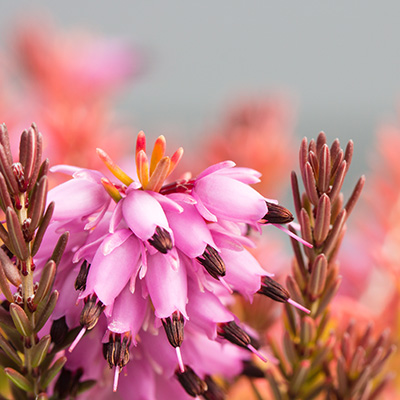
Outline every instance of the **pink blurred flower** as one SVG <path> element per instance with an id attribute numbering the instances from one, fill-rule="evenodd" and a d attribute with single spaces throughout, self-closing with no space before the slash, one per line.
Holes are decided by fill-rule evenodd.
<path id="1" fill-rule="evenodd" d="M 276 197 L 282 193 L 288 180 L 287 178 L 294 166 L 295 154 L 295 148 L 292 144 L 293 126 L 293 117 L 289 103 L 282 97 L 277 96 L 265 99 L 245 99 L 232 108 L 220 125 L 205 136 L 213 139 L 207 140 L 205 146 L 205 162 L 213 164 L 226 159 L 235 160 L 238 166 L 246 166 L 251 167 L 261 172 L 263 179 L 254 187 L 262 193 L 267 193 L 272 197 Z"/>
<path id="2" fill-rule="evenodd" d="M 8 119 L 10 131 L 17 130 L 33 121 L 40 125 L 47 136 L 46 155 L 50 148 L 52 162 L 59 163 L 79 164 L 86 167 L 94 165 L 94 153 L 95 145 L 100 145 L 121 156 L 124 150 L 120 144 L 129 131 L 116 117 L 112 107 L 113 95 L 120 89 L 142 69 L 142 58 L 134 48 L 123 40 L 100 37 L 81 31 L 60 32 L 48 19 L 31 17 L 22 21 L 16 28 L 11 44 L 14 50 L 13 56 L 5 55 L 6 61 L 1 66 L 8 82 L 14 82 L 16 73 L 20 85 L 2 85 L 0 96 L 3 118 Z"/>

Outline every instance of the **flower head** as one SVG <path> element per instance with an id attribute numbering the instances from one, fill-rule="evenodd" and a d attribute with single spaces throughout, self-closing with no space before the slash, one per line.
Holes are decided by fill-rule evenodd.
<path id="1" fill-rule="evenodd" d="M 94 172 L 74 170 L 73 180 L 54 189 L 54 196 L 59 198 L 73 188 L 85 187 L 92 201 L 82 206 L 73 204 L 62 203 L 59 216 L 56 208 L 53 219 L 63 221 L 64 226 L 80 224 L 86 227 L 87 234 L 75 253 L 74 262 L 84 263 L 75 285 L 80 291 L 79 297 L 84 303 L 80 319 L 83 330 L 71 347 L 71 351 L 86 331 L 93 329 L 102 312 L 107 316 L 107 341 L 105 356 L 110 366 L 115 368 L 114 391 L 121 369 L 136 366 L 154 371 L 146 379 L 156 382 L 161 371 L 166 377 L 175 375 L 187 392 L 187 380 L 197 375 L 202 383 L 208 373 L 223 372 L 227 361 L 232 371 L 241 369 L 243 360 L 252 352 L 264 358 L 250 341 L 239 351 L 226 341 L 225 327 L 234 324 L 236 330 L 248 338 L 233 314 L 226 307 L 226 298 L 234 291 L 241 293 L 250 299 L 261 289 L 262 278 L 270 276 L 246 249 L 253 242 L 245 235 L 250 226 L 259 231 L 260 220 L 269 212 L 266 200 L 248 184 L 258 182 L 259 175 L 256 171 L 245 168 L 235 168 L 234 162 L 228 161 L 210 167 L 193 179 L 169 180 L 170 176 L 183 154 L 181 147 L 171 157 L 165 156 L 166 141 L 162 136 L 157 139 L 151 157 L 147 158 L 145 134 L 141 132 L 138 136 L 136 147 L 136 177 L 128 176 L 102 149 L 96 152 L 119 182 L 114 182 Z M 201 345 L 212 348 L 212 354 L 204 354 L 200 349 Z M 215 357 L 219 354 L 225 354 L 226 359 L 217 363 Z M 117 357 L 114 351 L 118 346 L 119 352 Z M 104 194 L 115 202 L 104 199 Z"/>

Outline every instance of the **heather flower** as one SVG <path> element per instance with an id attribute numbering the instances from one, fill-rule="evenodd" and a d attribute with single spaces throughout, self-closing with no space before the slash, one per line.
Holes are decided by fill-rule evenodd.
<path id="1" fill-rule="evenodd" d="M 86 234 L 81 236 L 81 245 L 74 246 L 73 261 L 82 267 L 75 285 L 80 290 L 79 299 L 84 303 L 80 318 L 82 330 L 70 348 L 71 352 L 87 330 L 92 330 L 103 313 L 107 316 L 107 326 L 105 356 L 110 367 L 115 368 L 114 387 L 116 391 L 121 370 L 152 369 L 152 373 L 146 374 L 146 387 L 153 386 L 160 381 L 160 373 L 167 377 L 176 376 L 175 383 L 180 382 L 189 394 L 186 379 L 199 379 L 202 383 L 208 375 L 216 373 L 228 376 L 227 365 L 232 375 L 244 368 L 242 363 L 252 352 L 265 359 L 231 312 L 226 308 L 227 298 L 234 290 L 250 299 L 260 290 L 263 277 L 270 276 L 245 248 L 253 243 L 246 235 L 249 227 L 259 230 L 262 219 L 268 212 L 267 200 L 248 185 L 258 181 L 259 175 L 256 171 L 245 168 L 235 168 L 234 162 L 228 161 L 211 166 L 196 177 L 166 182 L 182 156 L 183 150 L 179 149 L 170 157 L 164 155 L 166 144 L 162 136 L 157 139 L 151 157 L 147 158 L 145 137 L 142 132 L 138 135 L 136 149 L 136 176 L 131 177 L 119 168 L 102 149 L 97 153 L 119 182 L 115 183 L 95 171 L 72 169 L 73 179 L 53 189 L 48 197 L 56 200 L 60 210 L 55 209 L 53 221 L 66 229 L 82 226 Z M 75 205 L 69 198 L 78 199 L 86 195 L 89 203 Z M 130 386 L 132 382 L 124 380 L 123 387 Z M 140 381 L 141 372 L 132 372 Z M 67 167 L 57 168 L 67 173 Z M 82 187 L 82 193 L 73 193 Z M 202 390 L 208 386 L 200 383 Z M 232 339 L 238 335 L 244 339 Z"/>

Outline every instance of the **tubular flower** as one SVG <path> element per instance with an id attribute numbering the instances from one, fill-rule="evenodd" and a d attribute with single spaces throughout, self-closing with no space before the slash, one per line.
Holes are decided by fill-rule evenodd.
<path id="1" fill-rule="evenodd" d="M 94 328 L 102 313 L 107 317 L 107 330 L 104 341 L 104 355 L 110 367 L 115 368 L 113 389 L 117 391 L 118 377 L 124 367 L 137 384 L 136 397 L 127 388 L 132 384 L 130 379 L 121 379 L 122 394 L 129 393 L 129 398 L 154 398 L 151 393 L 162 396 L 159 388 L 164 386 L 179 398 L 205 394 L 207 390 L 205 379 L 214 373 L 225 375 L 240 372 L 243 361 L 253 353 L 264 359 L 262 355 L 252 344 L 240 345 L 221 334 L 221 327 L 234 324 L 245 335 L 236 318 L 225 306 L 227 297 L 235 290 L 251 299 L 254 294 L 260 291 L 263 279 L 270 276 L 244 247 L 254 245 L 246 235 L 249 226 L 260 231 L 260 224 L 268 211 L 267 200 L 248 185 L 259 181 L 259 173 L 251 169 L 237 168 L 231 160 L 209 167 L 195 178 L 166 182 L 182 156 L 183 148 L 178 149 L 171 157 L 165 156 L 166 141 L 162 135 L 156 140 L 151 157 L 147 157 L 145 135 L 140 131 L 136 145 L 136 176 L 132 178 L 116 165 L 103 150 L 96 150 L 99 156 L 119 182 L 114 182 L 94 171 L 71 169 L 74 179 L 55 188 L 49 195 L 50 199 L 57 198 L 61 205 L 54 213 L 53 222 L 66 228 L 84 226 L 86 234 L 74 249 L 73 261 L 82 268 L 75 267 L 75 287 L 79 292 L 78 299 L 84 303 L 80 319 L 82 330 L 70 348 L 71 352 L 84 334 Z M 89 204 L 81 205 L 67 200 L 71 191 L 79 191 L 81 186 L 91 200 Z M 142 386 L 154 385 L 147 396 L 142 393 Z M 143 379 L 141 370 L 151 371 Z M 73 198 L 79 200 L 80 194 L 75 192 Z M 196 390 L 190 385 L 196 381 Z"/>

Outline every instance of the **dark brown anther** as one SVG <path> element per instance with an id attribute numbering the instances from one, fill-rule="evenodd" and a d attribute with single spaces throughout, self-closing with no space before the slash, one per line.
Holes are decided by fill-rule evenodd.
<path id="1" fill-rule="evenodd" d="M 218 252 L 213 248 L 209 245 L 207 245 L 205 250 L 202 256 L 196 257 L 197 260 L 206 270 L 213 278 L 218 279 L 221 277 L 225 276 L 226 272 L 226 268 L 224 262 Z"/>
<path id="2" fill-rule="evenodd" d="M 184 335 L 184 319 L 183 315 L 176 311 L 169 317 L 162 320 L 163 325 L 168 339 L 171 345 L 175 348 L 180 347 L 183 341 Z"/>
<path id="3" fill-rule="evenodd" d="M 292 214 L 289 210 L 284 207 L 280 205 L 268 202 L 266 202 L 268 207 L 268 213 L 262 218 L 264 219 L 266 223 L 279 224 L 286 224 L 291 222 L 295 219 L 294 218 Z"/>
<path id="4" fill-rule="evenodd" d="M 160 252 L 164 254 L 165 254 L 170 250 L 171 250 L 173 246 L 172 239 L 168 231 L 167 231 L 163 228 L 157 226 L 154 235 L 148 241 L 150 244 Z"/>
<path id="5" fill-rule="evenodd" d="M 103 344 L 103 353 L 104 357 L 108 363 L 110 368 L 117 367 L 123 368 L 129 361 L 129 349 L 131 342 L 131 336 L 129 332 L 123 335 L 114 333 L 109 335 L 109 342 Z"/>
<path id="6" fill-rule="evenodd" d="M 89 296 L 84 300 L 85 304 L 80 316 L 80 324 L 88 330 L 92 330 L 97 323 L 99 318 L 105 307 L 101 301 L 98 301 L 96 295 L 91 295 L 93 296 Z"/>
<path id="7" fill-rule="evenodd" d="M 74 286 L 76 291 L 82 291 L 86 289 L 86 285 L 88 273 L 90 268 L 90 264 L 85 260 L 82 264 L 78 275 L 76 279 L 75 284 Z"/>
<path id="8" fill-rule="evenodd" d="M 201 379 L 193 370 L 190 366 L 185 365 L 185 369 L 183 373 L 179 368 L 175 372 L 175 376 L 176 374 L 178 380 L 182 386 L 185 390 L 190 396 L 195 397 L 202 395 L 207 391 L 207 386 L 206 382 Z"/>
<path id="9" fill-rule="evenodd" d="M 215 382 L 211 376 L 207 375 L 204 380 L 207 385 L 207 390 L 203 393 L 202 397 L 203 396 L 205 400 L 223 400 L 226 398 L 226 394 L 224 390 Z"/>
<path id="10" fill-rule="evenodd" d="M 243 369 L 241 373 L 242 375 L 253 378 L 264 378 L 265 374 L 263 370 L 258 367 L 255 363 L 249 360 L 244 360 L 243 363 Z"/>
<path id="11" fill-rule="evenodd" d="M 257 293 L 262 294 L 276 301 L 281 302 L 287 302 L 287 301 L 290 297 L 290 296 L 289 292 L 285 289 L 277 282 L 267 276 L 266 276 L 262 278 L 262 283 L 261 287 Z"/>
<path id="12" fill-rule="evenodd" d="M 224 338 L 230 342 L 241 347 L 247 348 L 251 343 L 251 339 L 249 335 L 233 321 L 229 321 L 231 322 L 217 324 L 219 325 L 217 329 L 218 335 Z"/>
<path id="13" fill-rule="evenodd" d="M 51 341 L 57 345 L 62 344 L 65 339 L 67 335 L 68 331 L 68 326 L 66 322 L 65 316 L 53 321 L 50 331 Z"/>
<path id="14" fill-rule="evenodd" d="M 84 369 L 80 368 L 73 372 L 73 371 L 63 368 L 56 383 L 54 388 L 54 392 L 57 398 L 62 400 L 67 399 L 74 399 L 78 396 L 79 384 L 80 380 L 83 374 L 83 370 Z"/>

